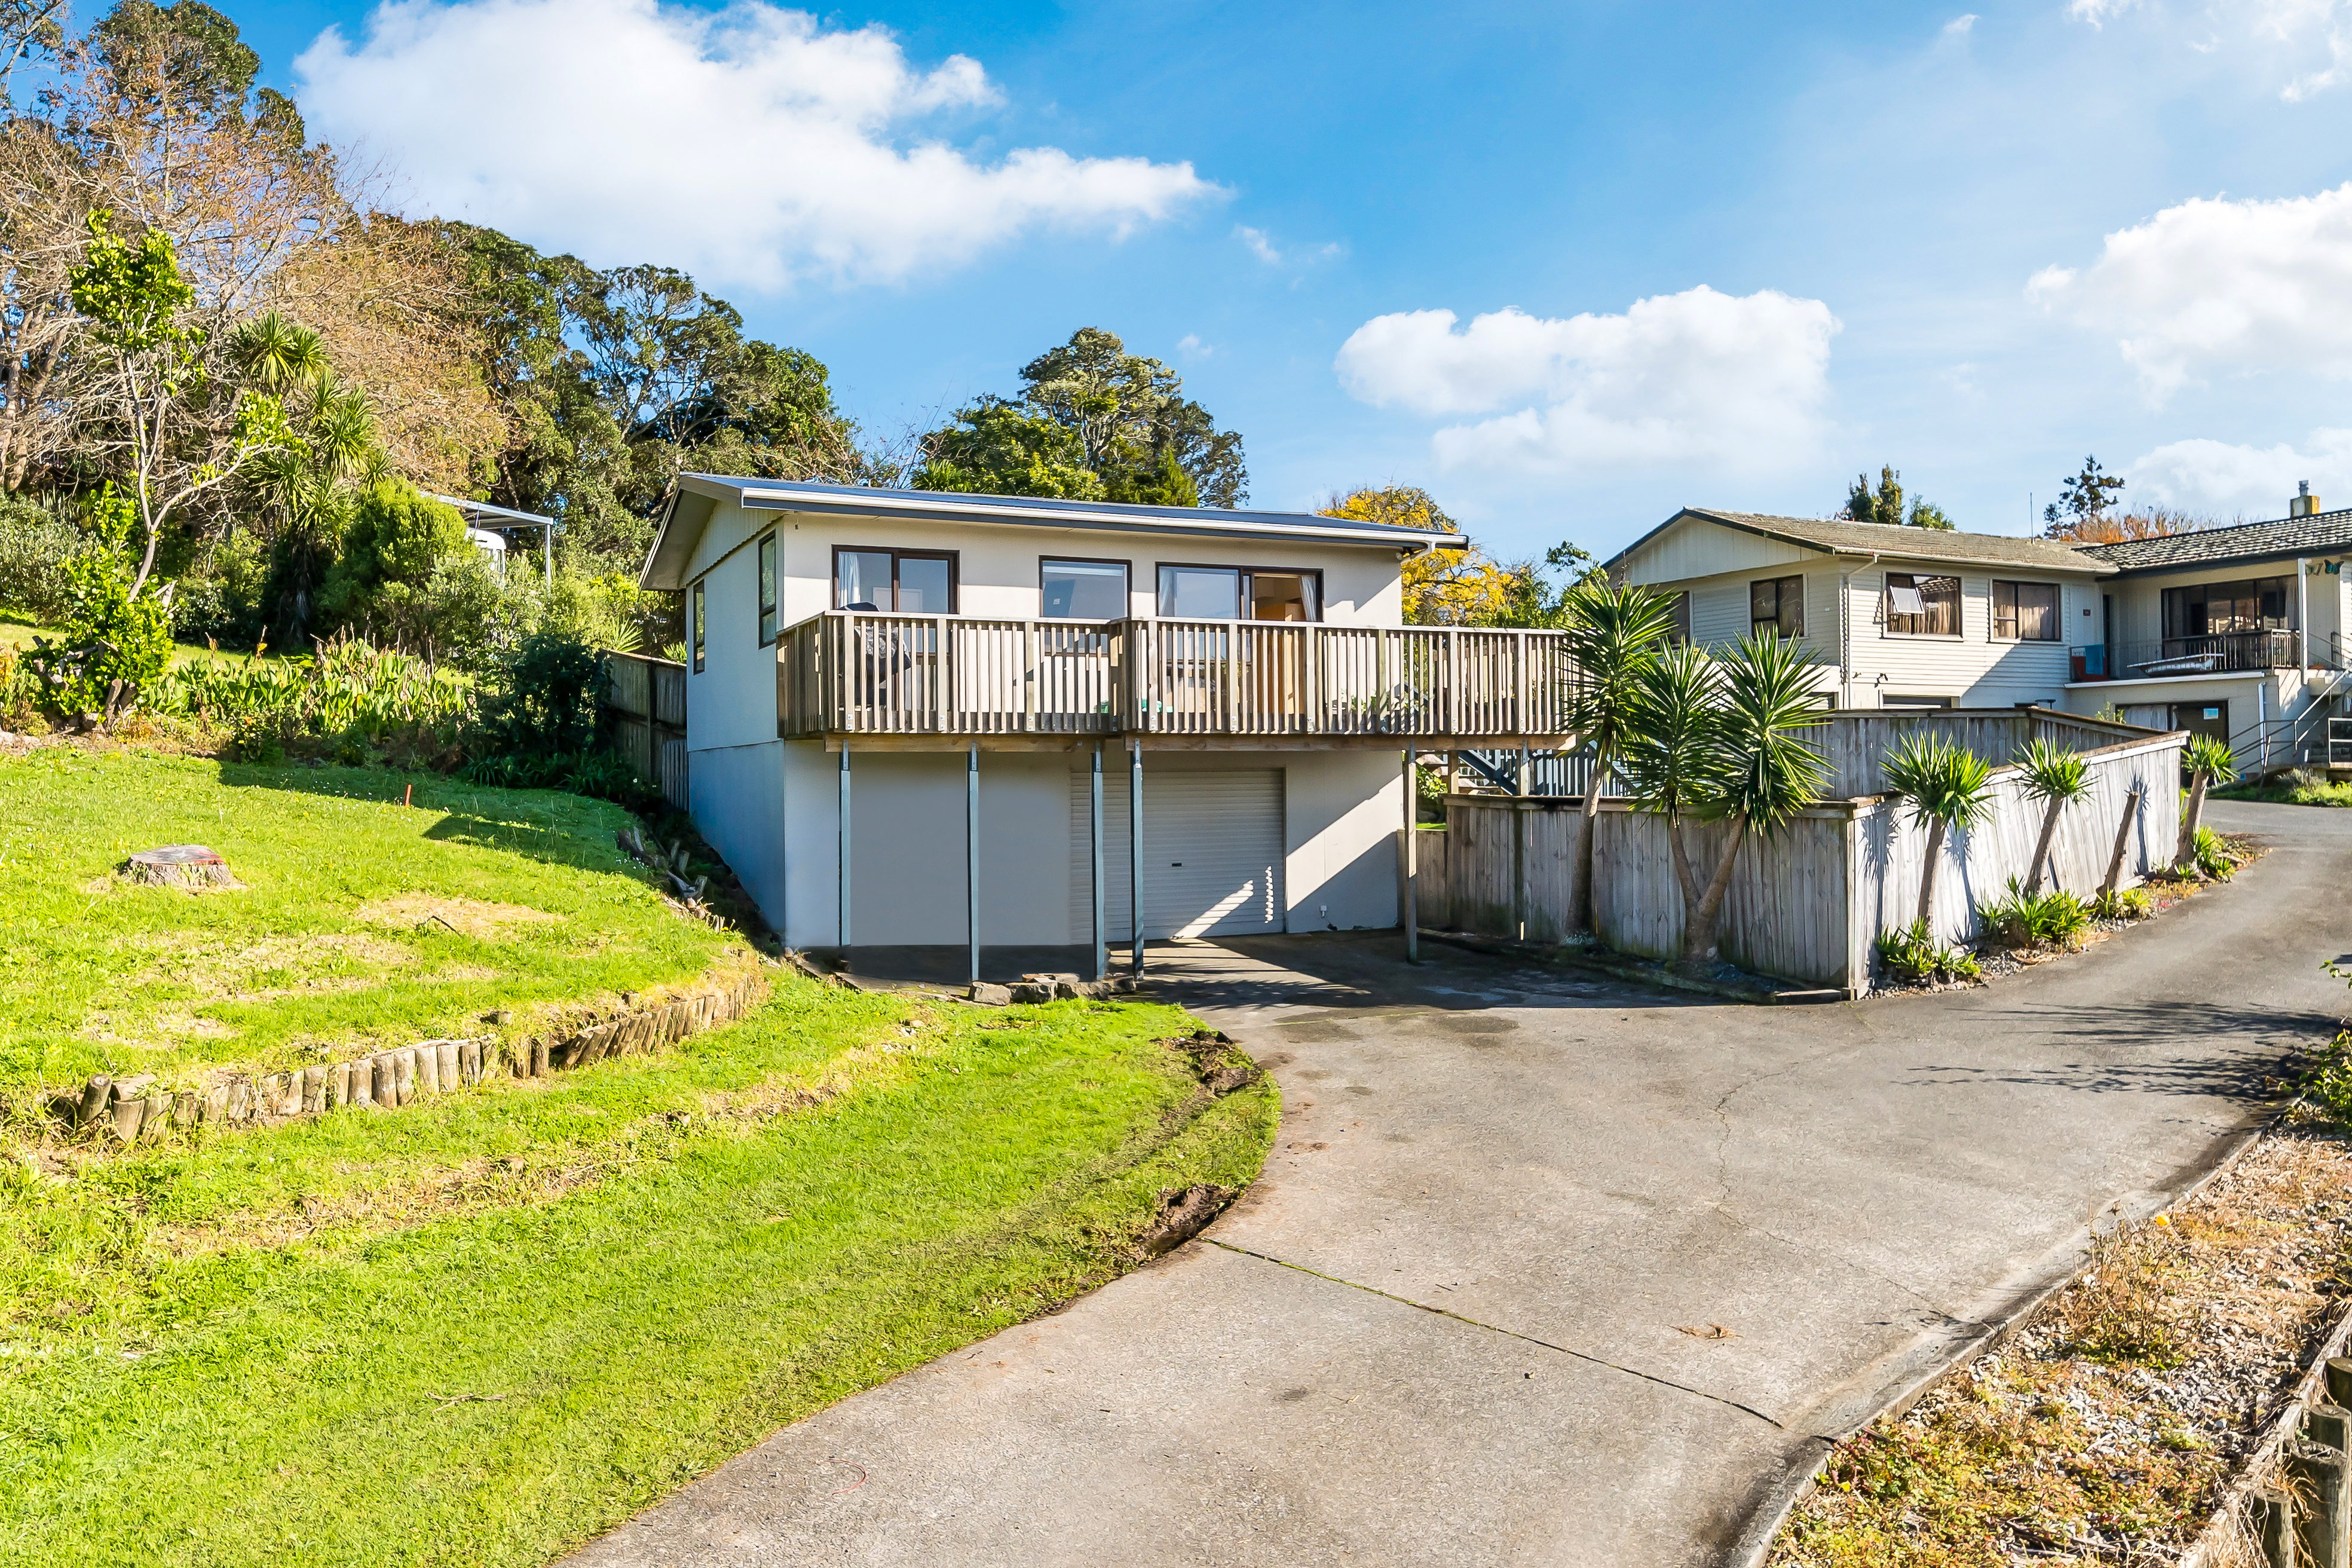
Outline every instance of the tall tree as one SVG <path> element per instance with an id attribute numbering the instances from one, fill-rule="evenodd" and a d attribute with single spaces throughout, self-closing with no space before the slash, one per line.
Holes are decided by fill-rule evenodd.
<path id="1" fill-rule="evenodd" d="M 1906 512 L 1905 489 L 1898 471 L 1884 464 L 1878 483 L 1874 489 L 1866 474 L 1859 475 L 1849 489 L 1847 501 L 1837 516 L 1847 521 L 1946 531 L 1956 527 L 1943 509 L 1921 496 L 1910 496 Z"/>
<path id="2" fill-rule="evenodd" d="M 2095 456 L 2086 457 L 2082 470 L 2066 480 L 2059 500 L 2044 507 L 2045 536 L 2055 538 L 2079 538 L 2101 532 L 2126 481 L 2103 470 Z"/>
<path id="3" fill-rule="evenodd" d="M 1602 789 L 1630 738 L 1641 727 L 1645 710 L 1643 690 L 1674 625 L 1670 602 L 1640 585 L 1613 586 L 1603 581 L 1584 581 L 1571 587 L 1566 595 L 1566 643 L 1577 672 L 1570 694 L 1568 723 L 1592 754 L 1591 771 L 1581 811 L 1581 824 L 1572 877 L 1568 929 L 1577 933 L 1591 929 L 1595 822 Z"/>
<path id="4" fill-rule="evenodd" d="M 1888 792 L 1906 805 L 1915 821 L 1925 822 L 1928 828 L 1916 928 L 1921 941 L 1932 941 L 1933 897 L 1947 833 L 1962 831 L 1984 822 L 1992 811 L 1991 764 L 1941 736 L 1914 731 L 1884 759 L 1883 770 Z"/>
<path id="5" fill-rule="evenodd" d="M 1247 498 L 1247 477 L 1240 436 L 1218 429 L 1207 409 L 1183 396 L 1181 378 L 1161 361 L 1129 354 L 1117 334 L 1087 327 L 1022 368 L 1023 391 L 1015 400 L 985 395 L 955 413 L 954 423 L 929 435 L 914 481 L 920 488 L 1013 494 L 1067 493 L 1099 487 L 1097 499 L 1153 504 L 1238 508 Z M 1023 430 L 1005 416 L 1015 406 L 1024 419 L 1057 427 L 1074 440 L 1081 467 L 1094 477 L 1094 488 L 1062 476 L 1067 464 L 1053 458 L 1043 464 L 1044 482 L 1061 488 L 1049 492 L 1022 488 L 1038 481 L 1040 455 L 1059 445 L 1038 429 Z"/>
<path id="6" fill-rule="evenodd" d="M 1601 575 L 1591 553 L 1571 542 L 1562 542 L 1539 560 L 1501 563 L 1475 542 L 1461 550 L 1434 550 L 1414 553 L 1403 563 L 1403 616 L 1408 624 L 1476 626 L 1556 627 L 1564 622 L 1567 594 L 1575 584 Z M 1460 527 L 1424 489 L 1395 483 L 1360 487 L 1324 500 L 1318 513 L 1417 530 L 1460 533 Z"/>

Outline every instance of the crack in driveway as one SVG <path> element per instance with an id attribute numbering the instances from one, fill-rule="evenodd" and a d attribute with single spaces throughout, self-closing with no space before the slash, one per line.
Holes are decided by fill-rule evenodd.
<path id="1" fill-rule="evenodd" d="M 1749 1405 L 1515 1331 L 1474 1319 L 1458 1312 L 1308 1268 L 1303 1265 L 1203 1236 L 1198 1239 L 1221 1249 L 1257 1259 L 1487 1331 L 1508 1337 L 1592 1364 L 1738 1410 L 1779 1430 L 1787 1430 L 1784 1425 Z"/>

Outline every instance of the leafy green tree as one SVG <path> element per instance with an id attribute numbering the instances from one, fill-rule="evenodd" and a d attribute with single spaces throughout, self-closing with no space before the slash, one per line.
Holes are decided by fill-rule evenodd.
<path id="1" fill-rule="evenodd" d="M 1094 476 L 1101 499 L 1150 504 L 1239 507 L 1247 498 L 1247 478 L 1240 436 L 1218 429 L 1205 407 L 1182 396 L 1181 378 L 1161 361 L 1129 354 L 1118 335 L 1088 327 L 1022 368 L 1024 390 L 1016 400 L 986 395 L 955 414 L 955 423 L 929 436 L 913 482 L 919 487 L 1005 494 L 1070 494 L 1057 455 L 1040 468 L 1034 457 L 1045 444 L 1032 435 L 1011 444 L 1003 439 L 1004 407 L 1063 429 L 1075 442 L 1081 467 Z M 1024 489 L 1039 478 L 1058 489 Z"/>
<path id="2" fill-rule="evenodd" d="M 1108 500 L 1104 481 L 1089 465 L 1080 437 L 1069 427 L 1015 402 L 986 395 L 959 415 L 959 424 L 933 435 L 929 455 L 913 480 L 919 489 L 954 492 L 980 492 L 1078 500 Z"/>
<path id="3" fill-rule="evenodd" d="M 1852 486 L 1842 515 L 1849 521 L 1893 526 L 1901 524 L 1905 521 L 1904 505 L 1905 494 L 1898 471 L 1884 465 L 1878 484 L 1874 491 L 1866 474 L 1859 475 Z"/>
<path id="4" fill-rule="evenodd" d="M 1953 531 L 1957 526 L 1948 514 L 1938 506 L 1924 498 L 1914 497 L 1910 504 L 1908 525 L 1916 528 L 1942 531 Z"/>
<path id="5" fill-rule="evenodd" d="M 1643 721 L 1645 686 L 1659 660 L 1673 623 L 1671 604 L 1664 597 L 1640 585 L 1612 586 L 1604 580 L 1587 579 L 1570 587 L 1565 594 L 1565 641 L 1578 672 L 1570 688 L 1567 722 L 1593 754 L 1592 771 L 1582 805 L 1581 824 L 1572 877 L 1568 929 L 1575 933 L 1591 930 L 1595 821 L 1601 792 L 1613 766 Z"/>
<path id="6" fill-rule="evenodd" d="M 2104 471 L 2095 456 L 2086 457 L 2082 470 L 2066 480 L 2059 500 L 2044 507 L 2045 535 L 2053 538 L 2099 538 L 2107 525 L 2107 516 L 2126 481 Z"/>
<path id="7" fill-rule="evenodd" d="M 1983 823 L 1992 811 L 1990 763 L 1941 736 L 1914 731 L 1885 758 L 1882 768 L 1887 789 L 1907 806 L 1915 821 L 1925 822 L 1928 829 L 1916 921 L 1922 938 L 1932 940 L 1932 901 L 1947 831 L 1961 831 Z"/>
<path id="8" fill-rule="evenodd" d="M 463 518 L 455 509 L 400 482 L 383 481 L 361 494 L 338 559 L 328 574 L 320 595 L 320 616 L 331 626 L 355 623 L 364 618 L 373 597 L 393 586 L 422 590 L 443 561 L 469 549 Z"/>
<path id="9" fill-rule="evenodd" d="M 234 21 L 200 0 L 178 0 L 174 5 L 158 7 L 149 0 L 120 0 L 90 34 L 95 51 L 114 80 L 121 85 L 142 84 L 152 108 L 211 118 L 242 110 L 259 70 L 259 55 L 242 40 Z"/>
<path id="10" fill-rule="evenodd" d="M 140 523 L 136 505 L 109 482 L 90 502 L 86 520 L 87 543 L 63 563 L 65 612 L 60 640 L 37 638 L 27 660 L 41 676 L 49 703 L 71 716 L 100 712 L 108 727 L 168 668 L 172 646 L 168 594 L 142 595 L 130 555 Z"/>
<path id="11" fill-rule="evenodd" d="M 2092 785 L 2086 766 L 2079 753 L 2059 747 L 2046 739 L 2035 737 L 2019 759 L 2025 794 L 2044 803 L 2044 819 L 2024 884 L 2028 895 L 2037 894 L 2064 806 L 2091 795 Z"/>
<path id="12" fill-rule="evenodd" d="M 70 273 L 71 297 L 95 346 L 102 397 L 121 431 L 111 444 L 131 473 L 131 497 L 142 537 L 139 566 L 129 591 L 134 598 L 145 588 L 166 528 L 175 512 L 227 482 L 257 459 L 298 444 L 278 397 L 247 387 L 232 399 L 215 394 L 201 355 L 205 333 L 182 319 L 194 292 L 181 274 L 172 238 L 160 228 L 148 228 L 134 247 L 114 234 L 107 212 L 88 216 L 89 240 L 84 261 Z"/>

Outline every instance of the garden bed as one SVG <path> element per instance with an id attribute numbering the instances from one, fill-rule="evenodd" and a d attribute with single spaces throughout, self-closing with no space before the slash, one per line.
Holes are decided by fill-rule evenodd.
<path id="1" fill-rule="evenodd" d="M 1983 1568 L 2039 1562 L 2133 1564 L 2173 1562 L 2206 1526 L 2235 1476 L 2352 1300 L 2352 1147 L 2336 1127 L 2301 1110 L 2195 1195 L 2144 1225 L 2106 1224 L 2084 1271 L 1982 1356 L 1942 1377 L 1906 1413 L 1877 1422 L 1835 1448 L 1782 1528 L 1769 1562 L 1790 1568 Z"/>

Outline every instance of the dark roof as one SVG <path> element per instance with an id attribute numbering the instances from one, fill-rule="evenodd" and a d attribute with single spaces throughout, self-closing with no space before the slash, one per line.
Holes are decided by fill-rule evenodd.
<path id="1" fill-rule="evenodd" d="M 1612 569 L 1675 523 L 1688 517 L 1836 554 L 1866 556 L 1875 553 L 1896 558 L 1967 564 L 2001 565 L 2112 574 L 2117 568 L 2068 543 L 2037 537 L 1988 534 L 1829 520 L 1802 519 L 1686 507 L 1608 563 Z"/>
<path id="2" fill-rule="evenodd" d="M 2084 547 L 2084 552 L 2105 560 L 2128 572 L 2185 569 L 2208 564 L 2284 559 L 2352 552 L 2352 507 L 2305 516 Z"/>
<path id="3" fill-rule="evenodd" d="M 1181 536 L 1270 539 L 1398 550 L 1468 548 L 1464 535 L 1306 513 L 1141 505 L 1102 501 L 925 491 L 685 472 L 662 519 L 640 580 L 645 587 L 676 588 L 691 540 L 681 533 L 700 534 L 699 520 L 685 530 L 677 529 L 680 496 L 694 495 L 733 502 L 749 510 L 856 517 L 891 517 L 971 524 L 1019 525 L 1165 533 Z"/>

